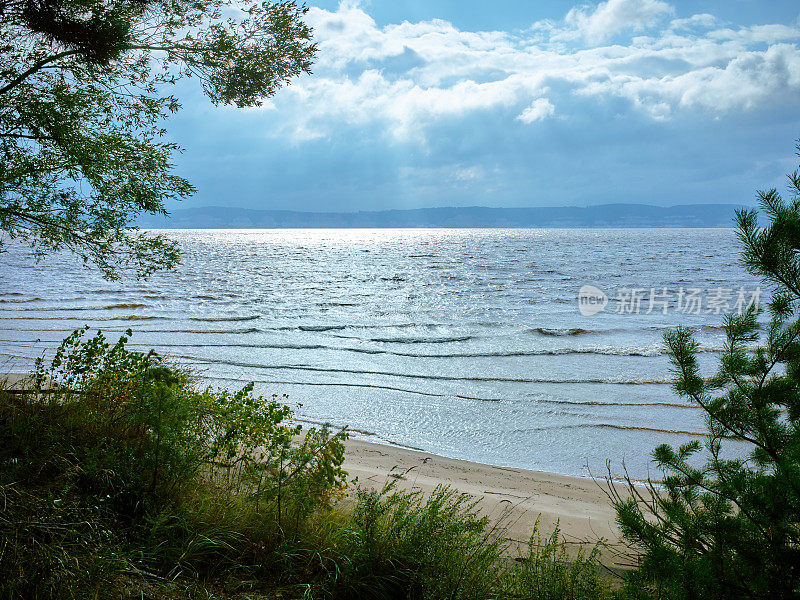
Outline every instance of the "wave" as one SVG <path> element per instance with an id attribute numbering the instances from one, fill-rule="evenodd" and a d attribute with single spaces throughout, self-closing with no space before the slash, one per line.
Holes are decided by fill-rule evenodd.
<path id="1" fill-rule="evenodd" d="M 528 329 L 528 332 L 546 336 L 554 336 L 558 337 L 569 336 L 596 335 L 605 335 L 617 333 L 632 333 L 638 331 L 668 331 L 675 328 L 672 326 L 643 326 L 645 327 L 623 328 L 613 328 L 597 330 L 578 328 L 550 328 L 538 327 Z"/>
<path id="2" fill-rule="evenodd" d="M 148 306 L 147 304 L 137 303 L 119 303 L 110 305 L 102 308 L 109 309 L 124 309 L 145 308 Z"/>
<path id="3" fill-rule="evenodd" d="M 287 343 L 205 343 L 201 342 L 187 343 L 160 343 L 155 341 L 134 345 L 164 348 L 233 348 L 279 350 L 328 350 L 336 352 L 347 352 L 360 354 L 397 356 L 411 358 L 440 359 L 467 358 L 504 358 L 546 356 L 592 355 L 646 357 L 655 357 L 667 355 L 665 349 L 658 347 L 601 347 L 567 348 L 474 352 L 429 353 L 417 352 L 406 352 L 381 348 L 373 348 L 338 346 L 319 344 Z M 253 327 L 252 329 L 202 331 L 202 333 L 253 333 L 262 331 Z M 106 321 L 123 320 L 154 320 L 162 317 L 134 316 L 118 317 Z M 143 333 L 178 332 L 195 332 L 188 330 L 138 330 Z M 720 352 L 722 347 L 701 347 L 698 352 Z M 0 340 L 0 343 L 19 340 Z M 432 343 L 429 339 L 423 343 Z M 61 331 L 59 330 L 42 330 L 46 331 Z"/>
<path id="4" fill-rule="evenodd" d="M 587 330 L 580 328 L 573 328 L 561 329 L 536 327 L 529 329 L 530 332 L 548 336 L 573 336 L 597 333 L 607 333 L 601 331 L 591 330 Z"/>
<path id="5" fill-rule="evenodd" d="M 357 347 L 330 346 L 315 344 L 298 344 L 294 345 L 284 344 L 201 344 L 176 344 L 163 346 L 186 347 L 256 348 L 267 349 L 305 349 L 312 350 L 319 349 L 375 355 L 379 354 L 412 358 L 506 358 L 536 356 L 560 356 L 592 354 L 597 355 L 651 357 L 662 356 L 667 352 L 662 348 L 657 347 L 647 348 L 604 347 L 590 348 L 562 348 L 535 350 L 520 350 L 476 352 L 427 353 L 413 352 L 404 352 L 385 349 L 376 349 Z M 709 352 L 718 351 L 722 348 L 700 348 L 699 352 Z"/>
<path id="6" fill-rule="evenodd" d="M 546 398 L 536 398 L 533 403 L 540 403 L 571 406 L 600 406 L 623 407 L 635 406 L 640 407 L 660 407 L 702 410 L 700 406 L 694 404 L 658 401 L 650 402 L 626 402 L 594 401 L 583 401 L 561 400 Z"/>
<path id="7" fill-rule="evenodd" d="M 34 297 L 32 298 L 21 299 L 19 298 L 0 298 L 0 303 L 15 303 L 13 304 L 22 303 L 27 303 L 39 301 L 44 301 L 44 298 Z"/>
<path id="8" fill-rule="evenodd" d="M 503 402 L 504 398 L 490 398 L 471 396 L 460 394 L 446 394 L 394 386 L 376 384 L 352 382 L 315 382 L 275 379 L 242 378 L 205 374 L 204 379 L 215 381 L 229 381 L 244 384 L 248 382 L 268 384 L 290 385 L 320 387 L 336 387 L 376 389 L 406 393 L 430 397 L 443 398 L 454 398 L 494 403 Z M 623 403 L 603 402 L 578 402 L 562 400 L 537 400 L 541 402 L 571 406 L 607 406 L 624 408 L 631 406 L 647 407 L 652 406 L 685 409 L 702 410 L 695 405 L 664 402 Z M 579 424 L 578 427 L 607 427 L 638 430 L 647 428 L 609 424 Z M 676 430 L 666 430 L 652 429 L 653 431 L 680 432 Z"/>
<path id="9" fill-rule="evenodd" d="M 512 358 L 582 355 L 643 357 L 648 358 L 666 356 L 666 348 L 660 345 L 633 347 L 615 346 L 563 347 L 554 348 L 488 351 L 438 352 L 415 352 L 396 349 L 329 345 L 317 343 L 264 343 L 210 342 L 164 343 L 154 341 L 139 345 L 163 348 L 231 348 L 281 350 L 324 350 L 371 355 L 382 355 L 426 359 Z M 348 340 L 398 344 L 431 344 L 470 340 L 470 336 L 446 338 L 374 338 L 363 341 L 359 338 L 343 337 Z M 136 330 L 141 333 L 193 333 L 216 334 L 248 334 L 266 332 L 258 327 L 226 330 L 158 329 Z M 130 315 L 109 318 L 91 319 L 95 322 L 163 320 L 167 317 L 140 315 Z M 220 322 L 248 321 L 260 318 L 259 316 L 216 318 L 191 318 L 197 321 Z M 723 346 L 700 346 L 698 352 L 703 353 L 722 352 Z M 22 320 L 64 320 L 58 317 L 16 317 Z M 7 328 L 22 331 L 65 331 L 60 329 L 37 329 Z M 10 318 L 0 316 L 0 321 Z"/>
<path id="10" fill-rule="evenodd" d="M 316 332 L 320 332 L 336 330 L 342 330 L 348 328 L 352 326 L 346 325 L 301 325 L 297 327 L 285 328 L 288 329 L 296 329 L 301 331 Z"/>
<path id="11" fill-rule="evenodd" d="M 451 337 L 389 337 L 383 338 L 379 337 L 375 338 L 370 338 L 366 341 L 384 343 L 411 344 L 426 344 L 449 343 L 467 341 L 475 338 L 472 336 L 453 336 Z"/>
<path id="12" fill-rule="evenodd" d="M 375 355 L 379 354 L 412 358 L 491 358 L 541 356 L 565 356 L 575 354 L 586 354 L 651 357 L 664 355 L 666 351 L 656 348 L 616 348 L 612 347 L 590 348 L 563 348 L 539 350 L 520 350 L 480 352 L 422 353 L 396 351 L 385 349 L 376 349 L 356 347 L 329 346 L 316 344 L 207 344 L 166 344 L 162 346 L 187 347 L 256 348 L 265 349 L 301 349 L 314 350 L 319 349 Z"/>
<path id="13" fill-rule="evenodd" d="M 144 333 L 151 333 L 155 334 L 170 333 L 209 334 L 242 334 L 257 333 L 263 331 L 257 328 L 244 328 L 240 329 L 218 329 L 214 330 L 190 329 L 136 329 L 135 333 L 139 334 Z M 21 331 L 37 333 L 51 333 L 72 332 L 77 328 L 23 328 L 5 327 L 6 330 L 15 331 Z M 109 333 L 124 333 L 126 329 L 102 328 L 102 331 Z M 146 346 L 164 347 L 169 345 L 162 345 L 155 343 L 150 343 Z M 207 344 L 191 344 L 190 347 L 202 347 L 207 346 Z M 102 321 L 110 321 L 120 320 L 122 319 L 103 319 Z M 153 317 L 156 319 L 161 319 L 161 317 Z M 92 321 L 100 321 L 100 319 L 95 319 Z"/>
<path id="14" fill-rule="evenodd" d="M 485 398 L 455 394 L 445 394 L 398 387 L 385 385 L 362 383 L 338 382 L 321 382 L 291 381 L 271 379 L 247 379 L 209 375 L 204 375 L 204 379 L 213 380 L 239 382 L 243 384 L 248 382 L 272 384 L 291 385 L 321 387 L 340 387 L 357 388 L 378 389 L 408 393 L 430 397 L 444 398 L 453 397 L 461 399 L 481 401 L 482 402 L 499 402 L 503 399 L 495 398 Z"/>
<path id="15" fill-rule="evenodd" d="M 500 353 L 495 354 L 491 353 L 484 354 L 487 356 L 524 356 L 547 355 L 557 356 L 561 355 L 582 354 L 621 356 L 652 357 L 663 356 L 667 354 L 666 348 L 662 346 L 638 347 L 618 347 L 609 346 L 605 347 L 567 348 Z M 720 352 L 724 349 L 720 346 L 705 346 L 698 347 L 697 351 L 701 353 L 714 352 Z"/>
<path id="16" fill-rule="evenodd" d="M 272 328 L 277 331 L 295 331 L 318 332 L 351 330 L 365 330 L 408 329 L 412 328 L 417 329 L 434 329 L 450 327 L 452 325 L 439 323 L 425 323 L 405 322 L 403 323 L 363 324 L 317 324 L 293 326 L 284 326 Z M 497 323 L 492 323 L 491 326 L 497 326 Z M 482 322 L 477 325 L 484 325 Z"/>
<path id="17" fill-rule="evenodd" d="M 331 347 L 319 344 L 243 344 L 197 344 L 193 343 L 189 344 L 170 344 L 148 343 L 135 343 L 128 346 L 136 346 L 162 348 L 206 348 L 210 347 L 233 348 L 273 349 L 281 350 L 285 349 L 292 350 L 318 350 L 333 349 Z M 380 351 L 375 351 L 371 353 L 380 353 Z M 355 351 L 361 351 L 360 349 Z"/>
<path id="18" fill-rule="evenodd" d="M 700 437 L 711 437 L 711 434 L 704 432 L 696 432 L 684 430 L 665 429 L 652 427 L 623 425 L 608 423 L 595 424 L 596 427 L 627 431 L 637 431 L 686 435 Z"/>
<path id="19" fill-rule="evenodd" d="M 667 332 L 675 329 L 676 325 L 666 325 L 662 326 L 648 326 L 628 328 L 615 328 L 600 330 L 594 330 L 579 328 L 552 328 L 538 327 L 528 329 L 528 332 L 546 336 L 559 336 L 605 335 L 617 333 L 633 333 L 640 331 Z M 685 328 L 697 332 L 707 332 L 711 333 L 724 332 L 725 328 L 724 325 L 712 325 L 704 324 L 702 325 L 690 325 Z"/>
<path id="20" fill-rule="evenodd" d="M 135 315 L 129 315 L 127 316 L 122 316 L 111 319 L 106 319 L 109 321 L 117 320 L 138 321 L 162 320 L 164 317 L 157 316 Z"/>
<path id="21" fill-rule="evenodd" d="M 358 303 L 339 302 L 325 301 L 323 302 L 317 302 L 316 304 L 317 306 L 326 307 L 336 306 L 345 307 L 349 307 L 358 306 Z"/>
<path id="22" fill-rule="evenodd" d="M 123 320 L 166 320 L 168 317 L 148 315 L 120 315 L 122 316 L 104 317 L 92 317 L 88 319 L 81 317 L 47 316 L 16 316 L 10 317 L 4 316 L 0 316 L 0 321 L 4 320 L 9 321 L 21 320 L 32 321 L 75 321 L 84 322 L 88 321 L 93 323 L 98 322 L 111 322 Z M 70 331 L 72 330 L 37 329 L 15 329 L 22 331 Z"/>
<path id="23" fill-rule="evenodd" d="M 217 364 L 229 366 L 267 370 L 288 370 L 340 374 L 365 375 L 374 375 L 423 380 L 516 383 L 586 384 L 606 384 L 629 385 L 664 384 L 672 383 L 672 379 L 625 379 L 603 378 L 517 378 L 495 377 L 462 377 L 434 374 L 425 374 L 370 370 L 331 368 L 300 364 L 270 365 L 184 355 L 176 358 L 193 361 L 199 364 Z"/>
<path id="24" fill-rule="evenodd" d="M 225 329 L 201 330 L 185 329 L 169 329 L 147 330 L 137 330 L 142 333 L 181 333 L 204 334 L 245 334 L 258 333 L 262 331 L 261 329 L 252 327 L 253 328 Z"/>
<path id="25" fill-rule="evenodd" d="M 6 311 L 41 311 L 45 312 L 80 311 L 94 311 L 126 309 L 148 308 L 149 305 L 140 303 L 115 303 L 117 304 L 89 306 L 69 306 L 65 307 L 61 306 L 32 307 L 10 308 L 4 308 L 0 309 Z"/>
<path id="26" fill-rule="evenodd" d="M 442 355 L 437 356 L 452 358 L 461 357 L 513 357 L 536 356 L 561 356 L 577 354 L 587 354 L 621 356 L 630 356 L 649 357 L 662 356 L 667 352 L 661 347 L 618 347 L 608 346 L 606 347 L 564 348 L 492 352 L 480 353 L 469 353 Z M 426 357 L 432 357 L 438 355 L 426 355 Z"/>
<path id="27" fill-rule="evenodd" d="M 248 316 L 241 316 L 219 317 L 192 317 L 188 320 L 203 322 L 240 322 L 256 320 L 261 318 L 261 315 L 252 315 Z"/>
<path id="28" fill-rule="evenodd" d="M 513 433 L 528 433 L 542 431 L 547 431 L 569 429 L 594 429 L 592 428 L 623 430 L 624 431 L 641 431 L 651 433 L 658 433 L 689 436 L 696 437 L 710 437 L 710 434 L 703 432 L 652 427 L 624 425 L 609 423 L 575 423 L 527 428 L 514 430 Z"/>

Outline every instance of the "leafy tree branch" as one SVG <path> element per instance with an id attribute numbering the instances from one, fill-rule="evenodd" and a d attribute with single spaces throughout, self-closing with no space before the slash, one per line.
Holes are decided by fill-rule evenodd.
<path id="1" fill-rule="evenodd" d="M 256 107 L 299 74 L 309 73 L 317 48 L 303 19 L 306 9 L 290 2 L 243 4 L 230 0 L 116 0 L 12 0 L 0 3 L 0 227 L 8 237 L 29 243 L 38 257 L 67 248 L 111 279 L 129 271 L 141 276 L 176 265 L 178 250 L 168 239 L 135 231 L 139 214 L 166 214 L 166 206 L 195 192 L 189 181 L 174 173 L 174 161 L 181 148 L 166 138 L 165 120 L 180 109 L 180 101 L 168 89 L 183 78 L 195 77 L 212 103 Z"/>

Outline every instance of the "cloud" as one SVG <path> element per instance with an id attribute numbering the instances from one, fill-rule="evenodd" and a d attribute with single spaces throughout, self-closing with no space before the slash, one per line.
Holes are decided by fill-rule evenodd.
<path id="1" fill-rule="evenodd" d="M 547 98 L 538 98 L 518 116 L 517 119 L 528 124 L 543 120 L 553 115 L 555 111 L 555 107 Z"/>
<path id="2" fill-rule="evenodd" d="M 709 66 L 692 70 L 669 77 L 656 78 L 622 74 L 591 83 L 583 87 L 579 92 L 586 96 L 611 95 L 626 98 L 650 110 L 660 105 L 658 113 L 662 115 L 666 108 L 698 108 L 717 113 L 751 110 L 758 106 L 783 101 L 788 102 L 788 90 L 800 90 L 800 54 L 795 46 L 786 44 L 776 44 L 761 52 L 754 51 L 739 54 L 722 67 Z"/>
<path id="3" fill-rule="evenodd" d="M 526 32 L 464 31 L 441 19 L 379 26 L 357 2 L 342 2 L 335 11 L 312 7 L 307 15 L 320 47 L 314 76 L 302 78 L 274 97 L 275 135 L 288 135 L 297 142 L 329 137 L 344 127 L 367 128 L 391 142 L 429 143 L 428 131 L 436 123 L 482 114 L 529 124 L 552 117 L 558 104 L 560 119 L 571 119 L 589 104 L 621 100 L 644 118 L 661 123 L 683 114 L 702 114 L 717 118 L 743 111 L 767 110 L 800 101 L 800 25 L 763 24 L 748 27 L 720 26 L 717 18 L 706 13 L 677 19 L 672 6 L 660 0 L 611 0 L 571 9 L 561 21 L 537 22 Z"/>
<path id="4" fill-rule="evenodd" d="M 600 4 L 593 10 L 589 7 L 573 8 L 566 15 L 565 22 L 586 38 L 592 44 L 602 42 L 627 30 L 642 31 L 655 25 L 665 16 L 673 13 L 674 9 L 668 3 L 658 0 L 609 0 Z"/>
<path id="5" fill-rule="evenodd" d="M 670 22 L 670 28 L 673 29 L 711 28 L 716 24 L 717 20 L 713 15 L 705 13 L 701 14 L 696 14 L 688 18 L 679 19 L 675 19 Z"/>

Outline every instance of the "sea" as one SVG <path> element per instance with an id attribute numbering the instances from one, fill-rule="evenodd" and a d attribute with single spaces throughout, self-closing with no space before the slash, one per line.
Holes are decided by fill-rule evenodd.
<path id="1" fill-rule="evenodd" d="M 695 331 L 702 370 L 713 374 L 724 342 L 723 315 L 769 299 L 770 289 L 742 268 L 734 229 L 345 229 L 237 230 L 168 230 L 159 232 L 178 242 L 183 256 L 180 268 L 141 280 L 106 281 L 69 254 L 51 255 L 37 263 L 28 248 L 11 243 L 0 256 L 0 366 L 5 372 L 26 371 L 38 355 L 48 358 L 64 336 L 85 325 L 113 340 L 131 327 L 131 348 L 154 349 L 174 362 L 190 366 L 204 384 L 234 389 L 252 381 L 258 394 L 285 396 L 302 422 L 349 427 L 355 437 L 483 463 L 581 476 L 628 473 L 635 479 L 661 476 L 649 457 L 656 444 L 706 440 L 704 412 L 676 394 L 663 335 L 679 325 Z"/>

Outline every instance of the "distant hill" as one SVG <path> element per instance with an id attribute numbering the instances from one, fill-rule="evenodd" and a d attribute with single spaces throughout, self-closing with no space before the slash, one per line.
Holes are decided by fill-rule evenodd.
<path id="1" fill-rule="evenodd" d="M 729 204 L 702 204 L 662 207 L 639 204 L 609 204 L 586 207 L 492 208 L 486 207 L 458 207 L 348 212 L 306 212 L 279 210 L 258 210 L 215 206 L 175 210 L 168 218 L 147 216 L 140 219 L 139 225 L 146 228 L 382 228 L 398 227 L 419 228 L 423 227 L 438 228 L 590 228 L 611 227 L 632 228 L 655 227 L 733 227 L 734 210 L 740 206 Z"/>

